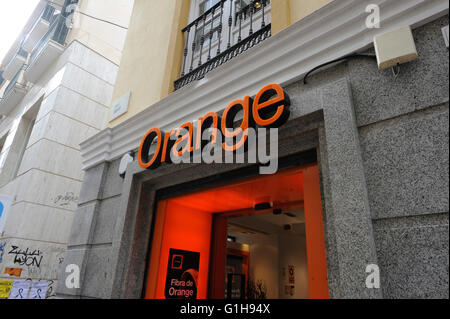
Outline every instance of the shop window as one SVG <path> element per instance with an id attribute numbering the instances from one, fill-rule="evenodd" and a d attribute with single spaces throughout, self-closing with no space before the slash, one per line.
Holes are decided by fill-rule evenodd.
<path id="1" fill-rule="evenodd" d="M 185 38 L 185 48 L 183 55 L 183 64 L 179 80 L 175 80 L 175 89 L 178 89 L 193 81 L 201 79 L 208 72 L 268 38 L 271 34 L 271 9 L 269 0 L 256 1 L 252 0 L 227 0 L 223 1 L 217 0 L 197 0 L 192 2 L 189 24 L 180 30 Z"/>
<path id="2" fill-rule="evenodd" d="M 210 40 L 210 34 L 212 33 L 213 37 L 212 38 L 212 44 L 216 42 L 217 41 L 219 36 L 220 20 L 220 15 L 216 14 L 214 17 L 212 29 L 211 31 L 211 19 L 207 19 L 205 23 L 205 27 L 202 26 L 198 28 L 195 37 L 194 42 L 195 40 L 195 50 L 197 53 L 200 51 L 201 45 L 201 37 L 203 36 L 204 38 L 203 49 L 208 48 Z"/>
<path id="3" fill-rule="evenodd" d="M 203 14 L 204 13 L 211 8 L 221 0 L 205 0 L 207 1 L 202 1 L 199 5 L 199 15 Z"/>

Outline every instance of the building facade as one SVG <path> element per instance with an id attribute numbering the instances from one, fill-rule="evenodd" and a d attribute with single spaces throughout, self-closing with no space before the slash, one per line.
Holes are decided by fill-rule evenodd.
<path id="1" fill-rule="evenodd" d="M 2 213 L 2 227 L 0 235 L 0 280 L 23 280 L 48 282 L 47 298 L 55 295 L 58 270 L 63 260 L 84 174 L 81 168 L 80 142 L 99 132 L 107 121 L 112 94 L 133 2 L 128 0 L 115 2 L 86 0 L 80 1 L 61 0 L 57 1 L 40 1 L 19 37 L 3 60 L 1 66 L 3 81 L 1 85 L 0 113 L 2 117 L 0 124 L 0 194 L 9 198 L 11 205 L 7 216 Z M 99 17 L 122 24 L 121 28 L 95 19 Z"/>
<path id="2" fill-rule="evenodd" d="M 82 165 L 85 172 L 67 249 L 59 274 L 58 296 L 71 298 L 448 298 L 448 180 L 448 99 L 449 71 L 445 29 L 448 25 L 448 2 L 441 0 L 419 1 L 344 0 L 326 1 L 287 0 L 257 1 L 156 1 L 136 0 L 112 98 L 114 106 L 106 128 L 81 143 Z M 170 164 L 167 155 L 177 147 L 169 142 L 172 135 L 185 141 L 187 153 L 203 146 L 194 138 L 205 126 L 223 130 L 249 127 L 255 123 L 259 127 L 278 126 L 277 174 L 261 175 L 259 165 L 248 160 L 240 163 L 196 163 Z M 393 68 L 380 70 L 377 64 L 383 51 L 383 34 L 412 29 L 412 38 L 405 32 L 395 40 L 412 42 L 417 54 L 413 60 L 394 59 Z M 80 268 L 80 286 L 71 288 L 64 284 L 71 264 Z M 387 48 L 396 52 L 395 41 L 391 41 Z M 185 138 L 178 128 L 186 128 Z"/>

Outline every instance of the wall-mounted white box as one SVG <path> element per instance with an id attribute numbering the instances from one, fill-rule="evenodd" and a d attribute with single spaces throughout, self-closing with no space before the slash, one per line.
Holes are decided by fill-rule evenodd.
<path id="1" fill-rule="evenodd" d="M 412 61 L 418 58 L 418 55 L 412 32 L 410 27 L 406 26 L 374 37 L 374 44 L 378 62 L 378 66 L 380 70 L 384 69 Z"/>

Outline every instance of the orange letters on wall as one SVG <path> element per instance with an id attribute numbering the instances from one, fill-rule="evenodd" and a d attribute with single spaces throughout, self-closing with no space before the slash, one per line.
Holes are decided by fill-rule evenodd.
<path id="1" fill-rule="evenodd" d="M 153 128 L 148 131 L 143 138 L 139 149 L 138 162 L 141 167 L 147 169 L 156 169 L 161 163 L 170 162 L 169 152 L 178 157 L 194 151 L 194 146 L 197 151 L 202 149 L 205 143 L 202 142 L 202 134 L 208 128 L 212 128 L 211 142 L 216 143 L 219 130 L 222 132 L 224 137 L 233 140 L 233 145 L 226 142 L 222 143 L 223 150 L 227 152 L 234 152 L 245 146 L 248 139 L 248 128 L 253 127 L 257 125 L 262 128 L 275 128 L 281 126 L 288 120 L 290 113 L 289 109 L 290 105 L 290 99 L 279 84 L 269 84 L 261 89 L 256 95 L 254 101 L 248 96 L 231 102 L 224 111 L 223 116 L 219 117 L 215 112 L 208 113 L 204 116 L 199 118 L 196 130 L 196 139 L 194 142 L 194 126 L 192 122 L 184 123 L 176 131 L 175 135 L 177 139 L 174 143 L 170 140 L 176 130 L 172 130 L 168 135 L 157 128 Z M 243 110 L 243 118 L 238 128 L 234 128 L 234 124 L 237 114 Z M 155 153 L 149 158 L 149 151 L 152 144 L 155 139 L 157 140 Z M 187 133 L 182 134 L 187 129 Z"/>
<path id="2" fill-rule="evenodd" d="M 253 106 L 253 117 L 255 121 L 259 126 L 266 127 L 277 127 L 281 125 L 286 120 L 289 115 L 289 101 L 285 98 L 287 97 L 280 85 L 274 84 L 269 84 L 259 91 L 255 98 Z M 273 112 L 276 107 L 275 114 L 267 118 L 263 118 L 272 112 Z M 276 92 L 276 97 L 271 99 L 270 98 L 273 92 Z"/>
<path id="3" fill-rule="evenodd" d="M 209 112 L 204 116 L 199 118 L 198 120 L 198 124 L 196 140 L 196 149 L 198 150 L 202 148 L 203 147 L 202 142 L 202 135 L 206 128 L 211 127 L 212 129 L 212 138 L 211 142 L 215 144 L 217 140 L 217 136 L 220 124 L 222 119 L 214 112 Z"/>
<path id="4" fill-rule="evenodd" d="M 181 156 L 185 154 L 187 152 L 192 152 L 193 150 L 193 145 L 192 147 L 193 139 L 193 125 L 191 122 L 183 123 L 177 131 L 176 136 L 178 137 L 184 132 L 186 133 L 180 137 L 175 143 L 172 149 L 173 154 L 176 156 Z M 178 146 L 184 141 L 186 141 L 185 145 L 184 145 L 180 151 L 178 151 Z"/>
<path id="5" fill-rule="evenodd" d="M 157 165 L 159 165 L 158 161 L 160 161 L 160 154 L 161 146 L 163 139 L 163 134 L 159 128 L 151 128 L 146 134 L 142 140 L 139 150 L 139 155 L 138 159 L 139 165 L 143 168 L 156 168 Z M 157 143 L 156 150 L 151 159 L 151 160 L 148 159 L 149 155 L 148 155 L 152 143 L 155 138 L 157 138 Z"/>
<path id="6" fill-rule="evenodd" d="M 248 130 L 250 122 L 250 111 L 251 99 L 247 96 L 242 100 L 236 100 L 229 104 L 225 110 L 223 114 L 221 126 L 222 128 L 222 132 L 225 138 L 232 138 L 237 137 L 242 134 L 240 141 L 234 145 L 230 146 L 225 141 L 223 144 L 223 149 L 226 151 L 235 151 L 244 145 L 248 137 Z M 243 118 L 239 128 L 230 131 L 229 128 L 233 128 L 235 118 L 237 114 L 241 109 L 243 112 Z"/>

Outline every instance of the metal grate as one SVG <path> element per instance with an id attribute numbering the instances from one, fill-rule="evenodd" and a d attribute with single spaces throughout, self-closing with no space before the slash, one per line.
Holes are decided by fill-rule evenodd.
<path id="1" fill-rule="evenodd" d="M 220 0 L 182 30 L 185 35 L 185 46 L 183 56 L 183 62 L 181 74 L 179 79 L 175 81 L 174 85 L 177 90 L 194 81 L 201 79 L 209 72 L 271 36 L 271 24 L 267 22 L 266 13 L 267 7 L 270 3 L 270 0 L 253 0 L 249 1 L 237 0 Z M 244 23 L 247 29 L 243 29 Z"/>

